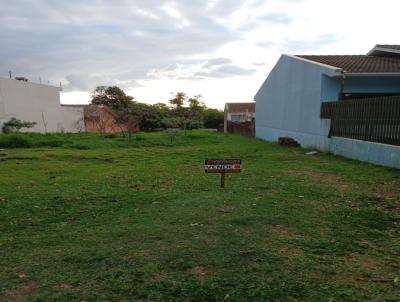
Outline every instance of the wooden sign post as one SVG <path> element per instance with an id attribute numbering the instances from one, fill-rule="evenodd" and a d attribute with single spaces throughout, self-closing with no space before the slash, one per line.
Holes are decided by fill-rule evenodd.
<path id="1" fill-rule="evenodd" d="M 208 173 L 220 173 L 221 175 L 221 179 L 220 184 L 221 188 L 225 188 L 225 173 L 240 173 L 241 171 L 241 160 L 239 159 L 227 159 L 223 160 L 215 159 L 209 159 L 205 160 L 205 172 Z"/>

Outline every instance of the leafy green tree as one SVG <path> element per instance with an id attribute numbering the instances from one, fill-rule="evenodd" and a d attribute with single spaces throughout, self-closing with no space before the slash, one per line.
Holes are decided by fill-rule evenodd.
<path id="1" fill-rule="evenodd" d="M 168 117 L 169 115 L 169 111 L 168 107 L 164 107 L 159 105 L 152 105 L 141 103 L 136 103 L 131 106 L 133 110 L 139 118 L 140 129 L 145 130 L 153 130 L 159 128 L 164 128 L 163 122 L 163 118 Z"/>
<path id="2" fill-rule="evenodd" d="M 172 110 L 171 112 L 175 122 L 178 121 L 178 127 L 185 130 L 188 129 L 194 129 L 203 127 L 203 113 L 205 106 L 200 100 L 201 96 L 197 95 L 189 98 L 186 94 L 182 92 L 178 92 L 173 99 L 169 101 L 172 106 Z"/>
<path id="3" fill-rule="evenodd" d="M 175 97 L 168 102 L 173 106 L 174 109 L 178 110 L 182 108 L 185 104 L 188 99 L 188 97 L 185 93 L 181 92 L 179 92 L 174 96 Z"/>
<path id="4" fill-rule="evenodd" d="M 201 95 L 195 95 L 197 96 L 190 97 L 188 100 L 189 105 L 188 112 L 188 128 L 191 129 L 196 129 L 204 127 L 204 111 L 206 107 L 204 103 L 200 101 L 201 97 Z"/>
<path id="5" fill-rule="evenodd" d="M 2 129 L 3 133 L 11 133 L 18 132 L 23 128 L 30 128 L 34 127 L 37 123 L 36 122 L 32 122 L 22 121 L 13 117 L 8 122 L 4 123 Z"/>
<path id="6" fill-rule="evenodd" d="M 224 121 L 224 111 L 216 109 L 206 108 L 204 111 L 203 119 L 204 121 L 204 126 L 207 128 L 212 129 L 216 129 L 222 125 L 223 125 Z"/>
<path id="7" fill-rule="evenodd" d="M 103 105 L 107 106 L 112 110 L 117 113 L 125 110 L 133 103 L 133 97 L 127 95 L 123 90 L 116 86 L 97 86 L 91 95 L 91 103 L 97 105 Z"/>

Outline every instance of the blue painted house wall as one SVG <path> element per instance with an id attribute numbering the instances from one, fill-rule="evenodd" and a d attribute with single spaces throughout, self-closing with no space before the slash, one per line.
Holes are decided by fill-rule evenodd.
<path id="1" fill-rule="evenodd" d="M 352 77 L 346 76 L 344 80 L 342 79 L 342 75 L 338 75 L 334 77 L 323 75 L 322 78 L 322 85 L 321 96 L 322 100 L 327 101 L 334 101 L 338 99 L 338 94 L 341 92 L 343 84 L 343 92 L 346 93 L 400 93 L 400 81 L 399 77 L 391 76 L 369 76 L 359 77 L 361 76 Z"/>
<path id="2" fill-rule="evenodd" d="M 260 89 L 255 96 L 256 106 L 256 133 L 257 137 L 270 141 L 277 141 L 279 137 L 286 136 L 292 137 L 301 143 L 304 147 L 316 147 L 325 150 L 329 147 L 329 141 L 327 136 L 330 128 L 330 121 L 320 119 L 320 109 L 322 100 L 328 98 L 329 100 L 336 99 L 341 87 L 340 82 L 331 80 L 327 76 L 333 76 L 338 73 L 338 69 L 318 64 L 311 64 L 305 60 L 283 54 Z"/>
<path id="3" fill-rule="evenodd" d="M 276 142 L 279 137 L 290 137 L 295 139 L 304 147 L 311 147 L 356 159 L 372 162 L 377 164 L 400 168 L 400 148 L 393 146 L 340 138 L 328 138 L 330 127 L 330 120 L 320 118 L 321 103 L 325 101 L 337 101 L 340 93 L 400 93 L 400 77 L 388 75 L 368 76 L 356 76 L 346 75 L 344 79 L 341 69 L 283 54 L 255 96 L 256 106 L 256 136 L 264 140 Z"/>
<path id="4" fill-rule="evenodd" d="M 370 76 L 368 77 L 354 77 L 345 79 L 344 92 L 351 92 L 355 93 L 362 92 L 369 93 L 367 92 L 374 93 L 400 93 L 400 78 L 393 76 Z"/>

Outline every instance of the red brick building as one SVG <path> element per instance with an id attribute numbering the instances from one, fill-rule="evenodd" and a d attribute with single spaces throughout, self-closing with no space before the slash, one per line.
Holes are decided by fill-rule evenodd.
<path id="1" fill-rule="evenodd" d="M 117 117 L 115 113 L 109 108 L 107 106 L 91 104 L 84 106 L 84 119 L 85 129 L 87 132 L 91 132 L 112 133 L 124 132 L 128 131 L 128 125 L 124 124 L 117 123 L 116 119 Z"/>

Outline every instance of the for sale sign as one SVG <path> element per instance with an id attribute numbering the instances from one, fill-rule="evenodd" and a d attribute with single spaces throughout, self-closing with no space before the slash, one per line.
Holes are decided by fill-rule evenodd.
<path id="1" fill-rule="evenodd" d="M 239 159 L 209 159 L 205 160 L 205 172 L 208 173 L 240 173 L 241 171 L 241 160 Z"/>

